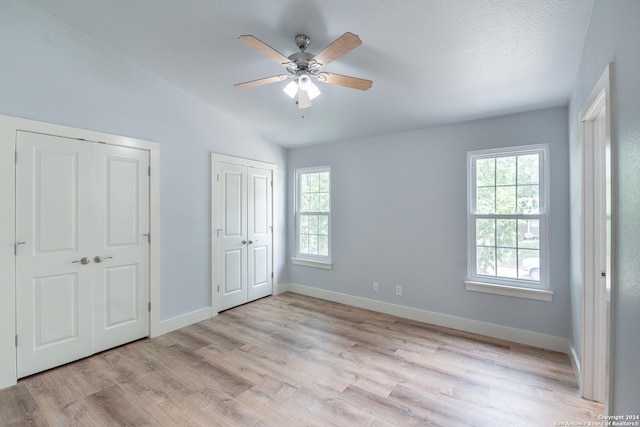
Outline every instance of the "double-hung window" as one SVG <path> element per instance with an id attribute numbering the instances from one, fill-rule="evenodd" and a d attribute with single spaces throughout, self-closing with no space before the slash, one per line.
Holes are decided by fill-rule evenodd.
<path id="1" fill-rule="evenodd" d="M 294 263 L 322 268 L 331 268 L 331 174 L 330 167 L 296 169 L 296 254 L 293 260 Z"/>
<path id="2" fill-rule="evenodd" d="M 545 292 L 548 288 L 547 246 L 548 200 L 547 145 L 537 145 L 500 149 L 468 152 L 468 255 L 468 274 L 467 289 L 542 299 L 550 299 L 551 292 Z M 513 293 L 513 288 L 523 288 L 532 290 L 530 294 L 535 295 L 537 291 L 542 291 L 542 297 Z M 479 289 L 484 285 L 491 290 Z"/>

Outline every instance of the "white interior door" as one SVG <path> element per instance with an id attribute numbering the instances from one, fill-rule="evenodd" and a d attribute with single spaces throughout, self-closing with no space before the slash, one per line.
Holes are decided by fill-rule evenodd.
<path id="1" fill-rule="evenodd" d="M 17 351 L 18 378 L 81 358 L 96 352 L 149 335 L 149 244 L 145 236 L 149 231 L 149 186 L 148 169 L 149 157 L 146 151 L 19 131 L 17 142 L 18 161 L 16 167 L 16 239 L 16 293 L 18 346 Z"/>
<path id="2" fill-rule="evenodd" d="M 249 167 L 248 172 L 248 231 L 248 301 L 252 301 L 272 294 L 272 234 L 271 230 L 272 200 L 272 191 L 271 187 L 272 175 L 271 170 Z"/>
<path id="3" fill-rule="evenodd" d="M 248 261 L 247 257 L 248 247 L 247 222 L 247 168 L 233 164 L 219 163 L 218 168 L 218 215 L 217 240 L 219 297 L 218 310 L 221 311 L 247 302 L 247 271 Z"/>
<path id="4" fill-rule="evenodd" d="M 93 156 L 93 168 L 96 215 L 94 224 L 95 242 L 92 261 L 94 272 L 94 302 L 95 306 L 94 327 L 94 353 L 147 336 L 149 332 L 149 312 L 148 308 L 149 294 L 149 173 L 149 156 L 147 151 L 94 143 Z"/>
<path id="5" fill-rule="evenodd" d="M 92 255 L 93 235 L 91 216 L 93 195 L 91 177 L 91 145 L 80 141 L 19 131 L 17 136 L 16 195 L 16 274 L 17 333 L 19 341 L 17 349 L 17 362 L 18 378 L 92 354 L 92 270 L 89 260 Z M 78 262 L 84 258 L 86 263 Z"/>

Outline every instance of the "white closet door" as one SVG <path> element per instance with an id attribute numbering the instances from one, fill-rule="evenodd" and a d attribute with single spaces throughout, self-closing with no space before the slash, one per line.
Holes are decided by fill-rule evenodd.
<path id="1" fill-rule="evenodd" d="M 272 234 L 271 225 L 272 205 L 271 170 L 249 167 L 247 180 L 248 188 L 248 228 L 248 301 L 252 301 L 272 294 Z"/>
<path id="2" fill-rule="evenodd" d="M 218 246 L 217 255 L 219 294 L 218 310 L 221 311 L 247 302 L 247 254 L 248 250 L 247 223 L 247 168 L 233 164 L 219 163 L 218 170 L 218 212 L 217 241 Z"/>
<path id="3" fill-rule="evenodd" d="M 19 340 L 17 351 L 18 378 L 92 354 L 92 265 L 78 262 L 83 258 L 88 261 L 92 257 L 93 233 L 91 218 L 93 194 L 91 174 L 91 144 L 70 139 L 18 131 L 17 139 L 16 192 L 16 237 L 17 241 L 16 274 L 17 333 Z"/>
<path id="4" fill-rule="evenodd" d="M 94 143 L 93 156 L 93 189 L 95 197 L 96 215 L 94 223 L 95 241 L 92 263 L 94 274 L 94 297 L 95 311 L 94 322 L 94 353 L 149 335 L 149 313 L 148 309 L 149 293 L 149 242 L 146 235 L 149 231 L 149 156 L 147 151 Z"/>

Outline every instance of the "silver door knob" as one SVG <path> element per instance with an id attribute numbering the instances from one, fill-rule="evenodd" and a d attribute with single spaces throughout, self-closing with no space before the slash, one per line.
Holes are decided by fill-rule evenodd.
<path id="1" fill-rule="evenodd" d="M 82 265 L 86 265 L 90 263 L 90 259 L 88 257 L 84 257 L 79 260 L 73 261 L 71 262 L 74 263 L 81 263 Z"/>
<path id="2" fill-rule="evenodd" d="M 255 242 L 253 240 L 249 240 L 248 243 L 248 244 L 252 244 Z"/>
<path id="3" fill-rule="evenodd" d="M 104 260 L 108 259 L 112 259 L 114 257 L 106 257 L 98 256 L 94 257 L 94 263 L 100 263 Z"/>
<path id="4" fill-rule="evenodd" d="M 243 245 L 248 243 L 247 240 L 242 240 L 241 242 Z"/>

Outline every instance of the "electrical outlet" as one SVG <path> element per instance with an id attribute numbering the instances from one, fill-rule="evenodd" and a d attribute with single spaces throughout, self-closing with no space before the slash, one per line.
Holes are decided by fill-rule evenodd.
<path id="1" fill-rule="evenodd" d="M 379 287 L 379 282 L 373 282 L 373 284 L 372 288 L 373 292 L 379 292 L 380 288 Z"/>
<path id="2" fill-rule="evenodd" d="M 395 288 L 395 292 L 396 296 L 402 296 L 402 286 L 396 285 Z"/>

